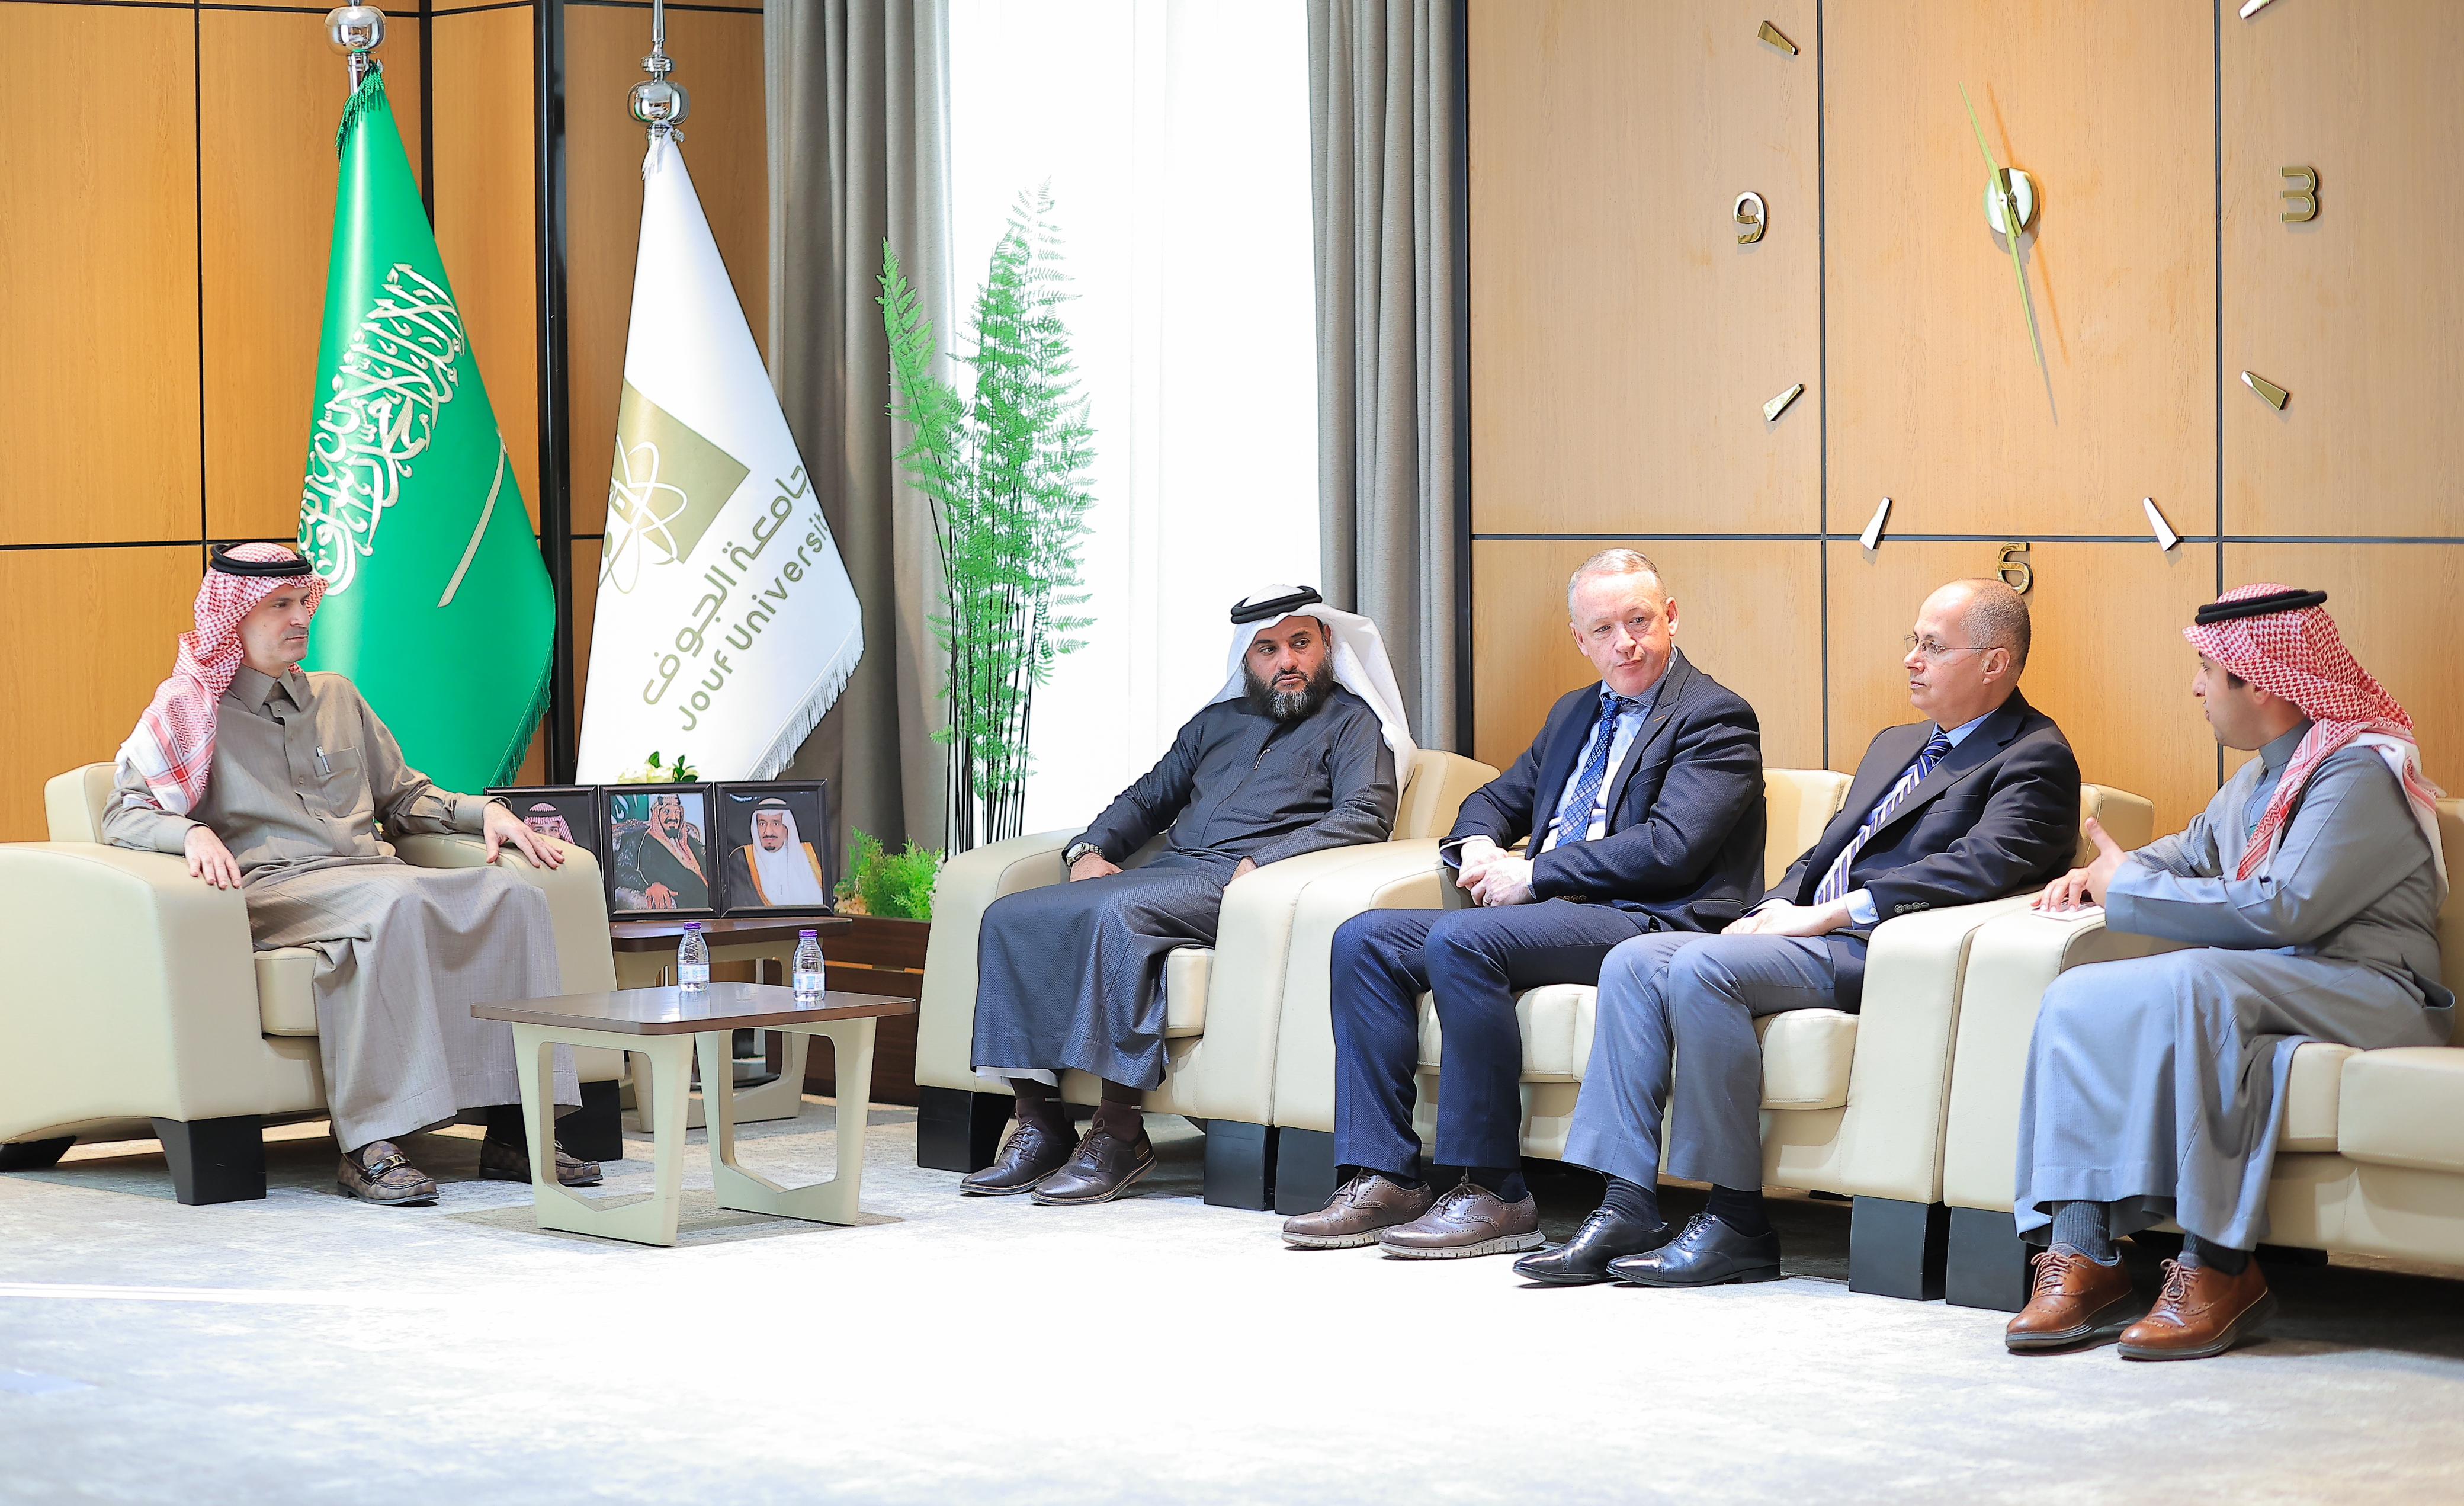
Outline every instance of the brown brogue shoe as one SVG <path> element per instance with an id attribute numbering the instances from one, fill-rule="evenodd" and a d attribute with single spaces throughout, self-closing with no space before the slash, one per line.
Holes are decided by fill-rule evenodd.
<path id="1" fill-rule="evenodd" d="M 1336 1190 L 1323 1209 L 1288 1218 L 1282 1230 L 1285 1243 L 1297 1249 L 1344 1249 L 1376 1244 L 1381 1230 L 1413 1222 L 1428 1212 L 1438 1196 L 1429 1185 L 1406 1186 L 1378 1173 L 1363 1170 Z"/>
<path id="2" fill-rule="evenodd" d="M 1001 1196 L 1030 1192 L 1069 1161 L 1076 1144 L 1063 1118 L 1049 1120 L 1043 1118 L 1018 1118 L 993 1163 L 962 1179 L 959 1189 L 965 1195 Z"/>
<path id="3" fill-rule="evenodd" d="M 1080 1206 L 1111 1201 L 1146 1177 L 1157 1163 L 1155 1149 L 1133 1111 L 1115 1118 L 1103 1113 L 1103 1105 L 1074 1152 L 1064 1164 L 1035 1186 L 1030 1199 L 1043 1206 Z M 1132 1132 L 1130 1124 L 1141 1125 Z"/>
<path id="4" fill-rule="evenodd" d="M 2070 1347 L 2111 1333 L 2124 1323 L 2134 1303 L 2130 1276 L 2119 1259 L 2108 1266 L 2066 1246 L 2056 1246 L 2033 1256 L 2033 1291 L 2028 1304 L 2006 1326 L 2005 1346 L 2013 1352 L 2038 1352 Z"/>
<path id="5" fill-rule="evenodd" d="M 2125 1359 L 2158 1361 L 2204 1358 L 2220 1354 L 2251 1335 L 2275 1313 L 2276 1301 L 2255 1258 L 2236 1275 L 2228 1275 L 2211 1267 L 2168 1260 L 2164 1263 L 2165 1280 L 2158 1298 L 2146 1315 L 2121 1334 L 2119 1350 Z"/>
<path id="6" fill-rule="evenodd" d="M 1543 1243 L 1535 1203 L 1529 1195 L 1511 1205 L 1467 1179 L 1436 1199 L 1426 1213 L 1412 1222 L 1385 1229 L 1378 1236 L 1379 1247 L 1387 1255 L 1409 1259 L 1463 1258 L 1537 1250 Z"/>

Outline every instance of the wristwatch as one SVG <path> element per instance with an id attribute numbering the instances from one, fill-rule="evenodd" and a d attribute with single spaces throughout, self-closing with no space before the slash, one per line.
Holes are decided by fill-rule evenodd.
<path id="1" fill-rule="evenodd" d="M 1072 844 L 1065 850 L 1063 856 L 1065 869 L 1074 868 L 1075 864 L 1084 856 L 1101 853 L 1100 846 L 1092 842 L 1081 841 Z"/>

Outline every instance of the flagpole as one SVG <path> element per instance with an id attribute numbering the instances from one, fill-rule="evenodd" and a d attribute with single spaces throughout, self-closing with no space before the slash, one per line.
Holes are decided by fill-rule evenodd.
<path id="1" fill-rule="evenodd" d="M 350 89 L 355 93 L 369 73 L 382 67 L 370 54 L 384 41 L 386 24 L 384 11 L 372 6 L 349 5 L 329 11 L 326 22 L 331 50 L 348 56 Z"/>
<path id="2" fill-rule="evenodd" d="M 653 0 L 651 51 L 641 65 L 650 78 L 632 87 L 628 100 L 632 118 L 646 125 L 650 140 L 683 142 L 680 126 L 689 114 L 689 95 L 683 87 L 667 81 L 675 65 L 665 52 L 664 0 Z"/>

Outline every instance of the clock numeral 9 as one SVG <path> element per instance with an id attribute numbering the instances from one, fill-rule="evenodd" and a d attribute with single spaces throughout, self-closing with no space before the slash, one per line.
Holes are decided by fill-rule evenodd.
<path id="1" fill-rule="evenodd" d="M 2315 220 L 2319 212 L 2319 176 L 2315 168 L 2307 166 L 2293 166 L 2280 168 L 2280 175 L 2294 185 L 2283 189 L 2281 196 L 2290 206 L 2279 217 L 2283 223 L 2304 223 Z"/>

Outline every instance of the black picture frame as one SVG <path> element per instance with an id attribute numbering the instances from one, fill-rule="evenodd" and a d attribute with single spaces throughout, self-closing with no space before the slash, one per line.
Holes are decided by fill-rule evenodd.
<path id="1" fill-rule="evenodd" d="M 723 782 L 714 802 L 719 893 L 716 900 L 725 916 L 821 916 L 834 913 L 836 869 L 830 837 L 832 817 L 828 781 Z M 753 829 L 758 810 L 766 803 L 786 808 L 788 832 L 819 876 L 820 901 L 801 898 L 775 902 L 762 895 L 750 854 L 756 837 Z"/>
<path id="2" fill-rule="evenodd" d="M 608 865 L 607 833 L 599 786 L 503 786 L 487 789 L 488 797 L 503 799 L 516 817 L 528 825 L 590 853 L 605 873 Z M 562 823 L 561 827 L 546 824 L 552 816 Z"/>
<path id="3" fill-rule="evenodd" d="M 605 870 L 609 916 L 618 919 L 672 919 L 715 918 L 718 912 L 710 839 L 715 785 L 693 784 L 629 784 L 600 786 L 602 822 L 605 836 Z M 645 853 L 649 820 L 660 802 L 672 798 L 680 802 L 688 852 L 697 851 L 701 880 L 695 886 L 672 857 Z M 658 904 L 655 885 L 666 888 L 678 902 Z M 643 873 L 643 863 L 650 863 L 660 872 Z"/>

